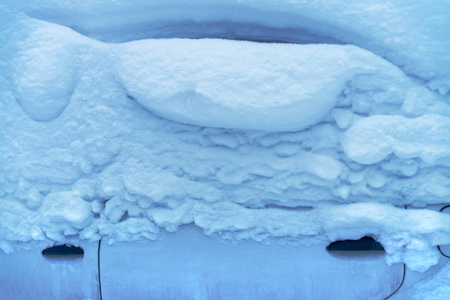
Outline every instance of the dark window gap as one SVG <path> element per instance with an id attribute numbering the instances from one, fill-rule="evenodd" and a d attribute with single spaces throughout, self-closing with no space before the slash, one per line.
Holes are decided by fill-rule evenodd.
<path id="1" fill-rule="evenodd" d="M 326 247 L 327 251 L 332 255 L 338 257 L 350 257 L 373 256 L 377 256 L 384 255 L 385 251 L 384 247 L 372 237 L 366 236 L 358 240 L 342 240 L 333 242 Z"/>
<path id="2" fill-rule="evenodd" d="M 80 247 L 64 244 L 66 245 L 57 245 L 47 248 L 42 251 L 42 255 L 47 259 L 52 260 L 81 260 L 84 256 L 84 250 Z"/>

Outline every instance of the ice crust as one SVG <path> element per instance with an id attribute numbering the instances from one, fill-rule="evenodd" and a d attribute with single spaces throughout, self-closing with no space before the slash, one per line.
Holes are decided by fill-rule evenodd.
<path id="1" fill-rule="evenodd" d="M 385 246 L 387 263 L 405 262 L 411 270 L 424 271 L 438 263 L 439 255 L 434 245 L 450 245 L 450 216 L 426 209 L 405 210 L 403 206 L 414 207 L 448 203 L 450 198 L 450 109 L 449 100 L 450 40 L 448 36 L 450 8 L 449 2 L 371 1 L 349 5 L 341 1 L 268 1 L 194 2 L 201 8 L 194 13 L 189 1 L 171 1 L 161 5 L 155 1 L 97 1 L 88 3 L 49 0 L 45 1 L 6 1 L 0 5 L 0 157 L 0 248 L 9 254 L 18 248 L 64 241 L 69 235 L 93 241 L 107 235 L 111 242 L 157 239 L 161 231 L 176 231 L 179 226 L 193 223 L 206 233 L 223 239 L 286 240 L 308 245 L 328 241 L 372 235 Z M 253 24 L 257 28 L 297 28 L 337 40 L 343 44 L 270 44 L 212 39 L 151 39 L 143 33 L 132 35 L 141 26 L 154 30 L 171 22 L 178 24 L 222 21 Z M 448 276 L 448 266 L 436 275 L 437 281 Z M 417 295 L 433 283 L 417 285 Z M 179 14 L 170 14 L 172 7 L 180 7 Z"/>

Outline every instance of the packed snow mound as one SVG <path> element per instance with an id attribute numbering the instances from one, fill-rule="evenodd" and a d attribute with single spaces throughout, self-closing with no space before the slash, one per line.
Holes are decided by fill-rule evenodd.
<path id="1" fill-rule="evenodd" d="M 367 81 L 378 82 L 380 77 L 396 84 L 404 80 L 400 71 L 389 63 L 371 53 L 353 46 L 325 45 L 299 45 L 265 44 L 219 40 L 147 40 L 128 43 L 119 48 L 116 58 L 116 72 L 118 80 L 124 87 L 128 94 L 156 114 L 167 119 L 200 126 L 271 131 L 295 131 L 304 129 L 322 120 L 337 103 L 339 94 L 345 89 L 347 83 L 359 75 L 364 75 Z M 375 84 L 372 88 L 383 89 L 384 81 L 380 81 L 380 85 Z"/>
<path id="2" fill-rule="evenodd" d="M 193 40 L 181 39 L 136 41 L 119 45 L 106 45 L 91 41 L 67 28 L 43 22 L 36 22 L 37 27 L 25 41 L 21 42 L 13 64 L 13 81 L 16 98 L 28 115 L 38 121 L 50 121 L 59 116 L 68 104 L 84 68 L 89 68 L 86 56 L 80 49 L 88 49 L 91 55 L 105 61 L 130 98 L 135 99 L 145 107 L 157 115 L 173 121 L 200 126 L 271 131 L 295 131 L 304 129 L 322 121 L 337 104 L 340 94 L 356 81 L 370 82 L 368 90 L 383 90 L 387 82 L 392 82 L 390 90 L 401 90 L 400 85 L 412 85 L 406 76 L 392 64 L 367 51 L 354 46 L 334 45 L 301 45 L 267 44 L 220 40 Z M 389 90 L 385 98 L 398 96 Z"/>
<path id="3" fill-rule="evenodd" d="M 28 115 L 34 119 L 40 121 L 50 121 L 59 116 L 68 104 L 76 84 L 77 71 L 75 67 L 78 63 L 77 58 L 73 53 L 76 49 L 72 47 L 69 39 L 71 30 L 63 27 L 45 26 L 42 28 L 38 28 L 34 34 L 27 39 L 19 44 L 20 49 L 12 63 L 14 85 L 16 98 Z"/>
<path id="4" fill-rule="evenodd" d="M 20 247 L 66 242 L 68 236 L 95 241 L 106 235 L 114 242 L 158 238 L 161 231 L 173 231 L 185 224 L 193 223 L 207 234 L 223 239 L 283 240 L 307 245 L 370 235 L 378 239 L 387 250 L 387 263 L 404 261 L 412 269 L 422 271 L 437 263 L 438 255 L 435 245 L 450 245 L 448 216 L 426 209 L 404 210 L 405 204 L 409 208 L 448 203 L 450 195 L 449 166 L 450 96 L 447 92 L 449 63 L 447 2 L 417 3 L 402 1 L 347 3 L 340 1 L 258 1 L 196 2 L 202 9 L 180 6 L 177 15 L 173 14 L 174 8 L 189 1 L 174 0 L 164 4 L 153 1 L 109 1 L 81 2 L 31 1 L 4 1 L 0 8 L 0 103 L 0 248 L 9 253 Z M 293 29 L 292 36 L 301 31 L 339 41 L 340 45 L 306 43 L 311 45 L 269 44 L 239 41 L 170 39 L 163 32 L 170 23 L 204 26 L 206 20 L 220 27 L 220 19 L 231 24 L 252 23 L 257 34 L 263 34 L 264 28 Z M 226 39 L 229 30 L 238 30 L 231 25 L 224 29 Z M 134 36 L 137 27 L 143 30 Z"/>

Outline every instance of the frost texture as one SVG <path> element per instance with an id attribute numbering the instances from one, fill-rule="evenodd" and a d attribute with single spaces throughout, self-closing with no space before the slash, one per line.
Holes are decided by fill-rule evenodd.
<path id="1" fill-rule="evenodd" d="M 7 253 L 38 243 L 64 242 L 68 235 L 94 241 L 105 235 L 112 241 L 157 239 L 161 231 L 176 231 L 180 225 L 193 223 L 207 234 L 226 239 L 286 239 L 307 245 L 367 235 L 375 236 L 387 250 L 387 263 L 406 262 L 411 270 L 424 271 L 439 262 L 434 245 L 450 245 L 450 216 L 426 209 L 403 209 L 449 202 L 450 192 L 450 111 L 449 100 L 450 41 L 448 37 L 450 7 L 447 2 L 371 1 L 349 5 L 340 1 L 215 1 L 196 1 L 197 9 L 189 8 L 190 1 L 114 1 L 77 2 L 75 1 L 4 1 L 0 8 L 0 123 L 0 248 Z M 286 41 L 294 44 L 264 44 L 253 41 Z M 202 39 L 210 37 L 250 41 Z"/>

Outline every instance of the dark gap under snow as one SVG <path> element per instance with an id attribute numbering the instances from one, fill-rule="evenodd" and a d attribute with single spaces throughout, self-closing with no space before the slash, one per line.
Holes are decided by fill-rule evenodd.
<path id="1" fill-rule="evenodd" d="M 84 35 L 104 42 L 113 43 L 122 43 L 136 40 L 151 39 L 166 39 L 179 38 L 200 39 L 207 38 L 270 43 L 309 44 L 346 44 L 338 39 L 329 36 L 319 35 L 304 29 L 289 27 L 291 28 L 280 28 L 270 27 L 254 23 L 222 21 L 197 22 L 191 21 L 184 21 L 186 22 L 160 23 L 156 24 L 152 23 L 125 26 L 118 28 L 87 29 L 77 26 L 71 26 L 72 29 Z"/>
<path id="2" fill-rule="evenodd" d="M 80 247 L 65 244 L 63 245 L 57 245 L 47 248 L 42 251 L 42 255 L 47 259 L 52 260 L 80 260 L 83 258 L 84 254 L 84 250 Z"/>

